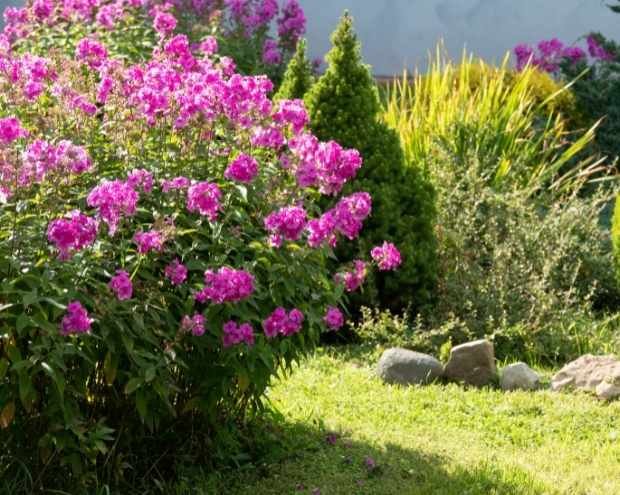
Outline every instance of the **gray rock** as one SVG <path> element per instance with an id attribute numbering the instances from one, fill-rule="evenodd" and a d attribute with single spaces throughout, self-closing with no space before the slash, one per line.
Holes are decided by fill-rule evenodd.
<path id="1" fill-rule="evenodd" d="M 523 362 L 519 362 L 507 366 L 501 371 L 500 385 L 503 390 L 536 390 L 540 385 L 540 379 L 539 375 Z"/>
<path id="2" fill-rule="evenodd" d="M 441 363 L 432 356 L 421 353 L 399 348 L 392 348 L 385 351 L 380 358 L 377 371 L 380 378 L 387 383 L 396 383 L 404 385 L 415 384 L 426 384 L 440 377 L 443 371 Z"/>
<path id="3" fill-rule="evenodd" d="M 551 386 L 553 390 L 574 389 L 596 393 L 600 398 L 610 399 L 620 395 L 620 361 L 611 356 L 596 356 L 587 354 L 567 364 L 557 373 L 552 378 Z"/>
<path id="4" fill-rule="evenodd" d="M 491 382 L 496 375 L 496 369 L 494 355 L 494 348 L 492 343 L 486 340 L 479 340 L 452 347 L 449 359 L 444 369 L 444 376 L 455 381 L 464 382 L 476 386 L 482 386 Z"/>

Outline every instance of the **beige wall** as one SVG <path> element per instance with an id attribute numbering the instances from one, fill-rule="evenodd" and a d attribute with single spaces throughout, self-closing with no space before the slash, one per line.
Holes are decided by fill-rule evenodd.
<path id="1" fill-rule="evenodd" d="M 329 47 L 329 36 L 343 10 L 348 9 L 355 18 L 357 31 L 363 44 L 364 57 L 378 75 L 400 73 L 404 67 L 423 66 L 429 50 L 434 48 L 439 39 L 443 38 L 450 55 L 459 57 L 465 44 L 472 51 L 490 61 L 497 61 L 518 42 L 532 42 L 556 36 L 566 42 L 572 42 L 589 31 L 597 30 L 620 41 L 620 15 L 612 13 L 604 6 L 605 0 L 299 0 L 306 12 L 308 20 L 308 38 L 312 56 L 321 56 Z"/>

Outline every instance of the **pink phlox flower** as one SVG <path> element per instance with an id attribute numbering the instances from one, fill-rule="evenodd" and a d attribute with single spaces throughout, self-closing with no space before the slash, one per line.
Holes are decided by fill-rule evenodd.
<path id="1" fill-rule="evenodd" d="M 199 302 L 203 302 L 210 301 L 215 304 L 221 304 L 225 302 L 237 302 L 250 297 L 254 290 L 254 276 L 245 270 L 237 270 L 227 267 L 221 267 L 216 273 L 212 270 L 207 270 L 204 275 L 205 286 L 202 290 L 195 294 L 195 299 Z"/>
<path id="2" fill-rule="evenodd" d="M 290 336 L 300 331 L 304 320 L 304 314 L 298 309 L 294 309 L 287 313 L 285 309 L 279 306 L 268 318 L 263 321 L 263 329 L 267 338 L 273 338 L 279 334 L 286 336 Z"/>
<path id="3" fill-rule="evenodd" d="M 323 319 L 328 328 L 332 330 L 337 330 L 341 328 L 344 324 L 344 316 L 341 311 L 337 308 L 333 306 L 328 306 L 326 313 Z"/>
<path id="4" fill-rule="evenodd" d="M 196 312 L 193 316 L 186 315 L 182 318 L 181 326 L 182 331 L 189 333 L 191 332 L 194 336 L 200 336 L 204 335 L 205 331 L 205 319 L 203 315 Z"/>
<path id="5" fill-rule="evenodd" d="M 137 246 L 139 254 L 146 254 L 151 251 L 161 251 L 165 242 L 165 238 L 161 231 L 154 230 L 150 230 L 148 231 L 141 231 L 134 233 L 133 240 Z"/>
<path id="6" fill-rule="evenodd" d="M 109 181 L 106 180 L 92 190 L 87 197 L 87 203 L 89 207 L 97 208 L 98 216 L 108 225 L 110 236 L 114 235 L 123 216 L 129 217 L 134 215 L 136 211 L 138 198 L 138 193 L 127 183 L 119 180 Z"/>
<path id="7" fill-rule="evenodd" d="M 87 310 L 83 308 L 80 302 L 74 300 L 69 303 L 67 307 L 67 313 L 62 319 L 60 327 L 60 334 L 65 335 L 87 333 L 91 330 L 92 319 L 90 319 Z"/>
<path id="8" fill-rule="evenodd" d="M 144 169 L 134 169 L 128 174 L 126 182 L 129 186 L 135 189 L 141 187 L 144 193 L 148 194 L 152 191 L 153 185 L 153 177 L 152 173 Z"/>
<path id="9" fill-rule="evenodd" d="M 249 346 L 253 345 L 255 340 L 252 327 L 250 324 L 246 323 L 239 325 L 235 322 L 231 320 L 224 324 L 223 329 L 223 344 L 225 348 L 244 342 Z"/>
<path id="10" fill-rule="evenodd" d="M 208 182 L 199 182 L 189 187 L 187 195 L 187 209 L 191 212 L 197 212 L 206 217 L 211 221 L 216 221 L 220 207 L 221 192 L 219 188 L 216 184 Z"/>
<path id="11" fill-rule="evenodd" d="M 401 254 L 394 244 L 386 241 L 382 245 L 372 248 L 370 255 L 377 263 L 379 270 L 383 271 L 394 270 L 402 263 Z"/>
<path id="12" fill-rule="evenodd" d="M 110 289 L 114 292 L 116 296 L 119 301 L 127 300 L 131 298 L 133 293 L 133 285 L 129 273 L 123 270 L 117 270 L 116 274 L 111 279 L 108 285 Z"/>
<path id="13" fill-rule="evenodd" d="M 74 210 L 65 217 L 51 221 L 47 230 L 47 237 L 49 241 L 55 245 L 59 252 L 59 256 L 61 260 L 68 260 L 74 253 L 83 249 L 93 244 L 96 240 L 98 225 L 96 220 L 85 215 L 78 210 Z"/>
<path id="14" fill-rule="evenodd" d="M 187 279 L 188 271 L 187 267 L 181 263 L 178 259 L 174 259 L 170 264 L 166 266 L 165 271 L 165 276 L 169 279 L 172 284 L 177 286 L 181 284 Z"/>
<path id="15" fill-rule="evenodd" d="M 234 160 L 230 164 L 225 171 L 224 175 L 227 179 L 245 183 L 251 182 L 258 174 L 258 163 L 255 158 L 246 154 L 242 153 Z"/>

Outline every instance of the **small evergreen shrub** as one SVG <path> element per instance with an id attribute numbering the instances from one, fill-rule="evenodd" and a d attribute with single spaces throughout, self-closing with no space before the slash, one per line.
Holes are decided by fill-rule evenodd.
<path id="1" fill-rule="evenodd" d="M 364 160 L 364 169 L 349 187 L 367 189 L 373 196 L 373 211 L 360 244 L 363 253 L 380 239 L 390 239 L 402 249 L 403 263 L 398 275 L 377 274 L 373 284 L 369 284 L 363 297 L 356 299 L 357 303 L 371 304 L 376 302 L 393 309 L 401 309 L 410 304 L 418 307 L 429 301 L 436 275 L 436 243 L 433 230 L 435 218 L 434 191 L 422 170 L 406 165 L 398 136 L 380 120 L 380 105 L 378 91 L 368 67 L 362 61 L 359 43 L 354 32 L 352 18 L 346 12 L 332 36 L 333 47 L 327 55 L 328 68 L 304 98 L 311 118 L 313 132 L 322 139 L 332 139 L 359 150 Z M 341 254 L 350 260 L 359 255 L 356 251 L 349 250 Z"/>
<path id="2" fill-rule="evenodd" d="M 298 42 L 296 50 L 285 71 L 281 85 L 274 97 L 274 100 L 287 99 L 303 99 L 314 83 L 314 77 L 312 64 L 307 57 L 306 40 L 303 39 Z"/>

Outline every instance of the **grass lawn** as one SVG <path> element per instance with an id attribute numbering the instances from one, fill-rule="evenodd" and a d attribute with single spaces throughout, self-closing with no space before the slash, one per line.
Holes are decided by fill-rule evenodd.
<path id="1" fill-rule="evenodd" d="M 283 494 L 486 494 L 536 494 L 605 495 L 620 494 L 620 402 L 605 404 L 585 395 L 553 393 L 549 391 L 506 393 L 488 389 L 467 389 L 453 384 L 406 388 L 384 385 L 374 376 L 372 364 L 376 357 L 349 351 L 322 350 L 302 364 L 292 375 L 279 381 L 269 393 L 278 413 L 266 428 L 267 436 L 281 447 L 267 450 L 262 463 L 197 482 L 200 477 L 190 472 L 174 487 L 176 493 L 220 493 L 244 495 Z M 378 465 L 374 470 L 365 465 L 369 457 Z"/>

